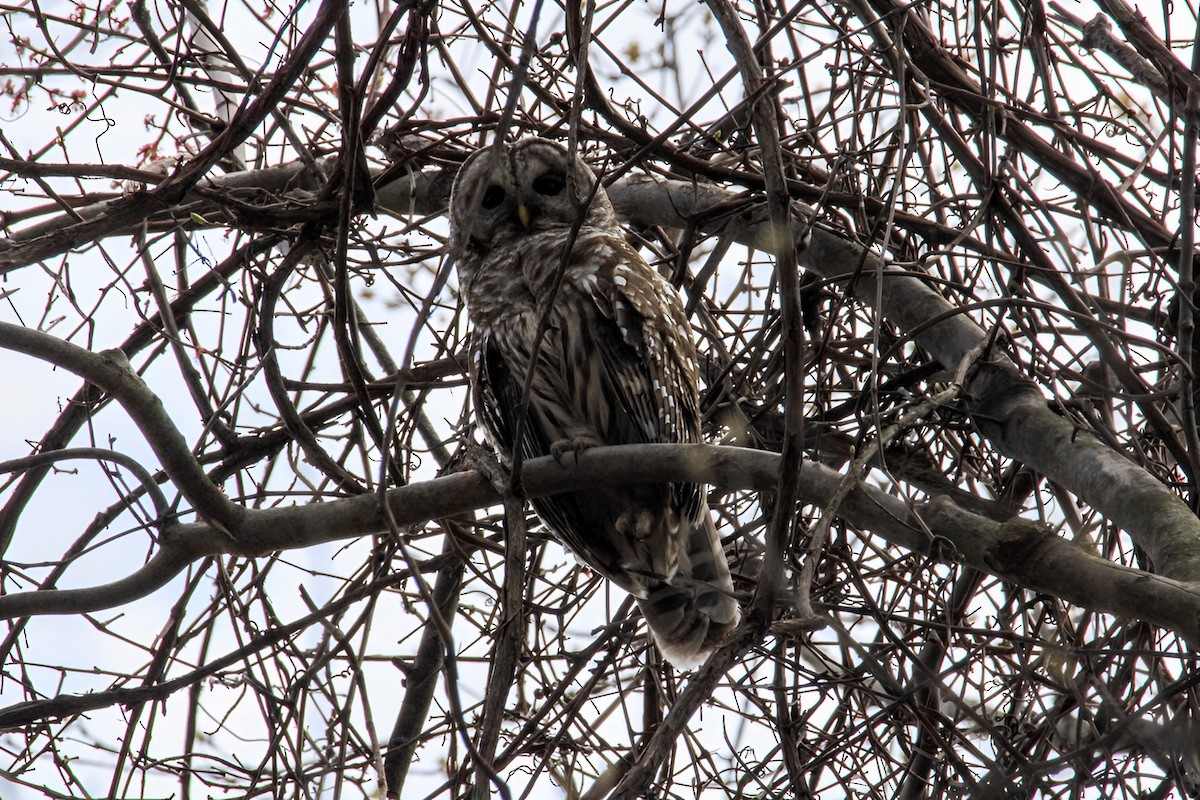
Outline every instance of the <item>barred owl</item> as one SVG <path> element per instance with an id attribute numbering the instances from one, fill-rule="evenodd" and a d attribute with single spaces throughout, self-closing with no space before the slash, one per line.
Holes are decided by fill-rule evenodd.
<path id="1" fill-rule="evenodd" d="M 479 151 L 465 162 L 451 192 L 451 245 L 472 328 L 471 384 L 477 416 L 502 458 L 556 455 L 598 445 L 701 442 L 696 351 L 680 299 L 674 289 L 627 243 L 610 202 L 586 164 L 554 141 L 531 138 Z M 532 500 L 535 511 L 556 537 L 582 560 L 635 597 L 661 651 L 677 666 L 696 666 L 738 623 L 740 614 L 724 554 L 701 487 L 694 483 L 599 487 Z M 532 375 L 525 420 L 517 419 L 529 371 Z M 544 313 L 547 321 L 540 344 L 534 343 Z"/>

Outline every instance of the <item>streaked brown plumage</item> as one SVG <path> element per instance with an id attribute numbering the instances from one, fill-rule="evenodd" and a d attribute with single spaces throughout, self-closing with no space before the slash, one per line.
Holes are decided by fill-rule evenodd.
<path id="1" fill-rule="evenodd" d="M 510 458 L 526 374 L 533 369 L 530 399 L 519 445 L 525 459 L 593 445 L 701 441 L 696 355 L 687 320 L 676 292 L 627 243 L 608 198 L 584 162 L 550 140 L 526 139 L 512 145 L 481 150 L 465 162 L 454 185 L 451 203 L 451 246 L 472 325 L 472 384 L 477 414 L 502 457 Z M 584 561 L 635 596 L 662 652 L 678 665 L 698 664 L 737 624 L 740 614 L 724 555 L 701 487 L 692 483 L 598 488 L 534 500 L 535 511 L 560 540 Z M 540 319 L 551 294 L 546 331 L 535 359 L 532 354 Z"/>

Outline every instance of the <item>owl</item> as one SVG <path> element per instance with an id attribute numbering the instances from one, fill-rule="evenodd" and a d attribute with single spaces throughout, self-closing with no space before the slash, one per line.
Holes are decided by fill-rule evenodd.
<path id="1" fill-rule="evenodd" d="M 697 357 L 688 322 L 677 293 L 627 242 L 608 197 L 587 165 L 564 147 L 547 139 L 530 138 L 479 150 L 464 163 L 452 189 L 450 246 L 471 325 L 471 385 L 477 417 L 503 460 L 575 453 L 594 445 L 701 442 Z M 556 538 L 578 557 L 635 598 L 661 652 L 677 666 L 698 665 L 739 622 L 740 614 L 727 562 L 701 486 L 689 483 L 598 487 L 532 500 L 534 509 Z M 529 392 L 523 420 L 518 419 L 528 378 Z"/>

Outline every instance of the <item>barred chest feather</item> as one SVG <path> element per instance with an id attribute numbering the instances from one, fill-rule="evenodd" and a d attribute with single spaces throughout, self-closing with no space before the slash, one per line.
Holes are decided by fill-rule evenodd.
<path id="1" fill-rule="evenodd" d="M 564 250 L 570 242 L 569 231 L 553 231 L 495 243 L 472 270 L 463 288 L 469 313 L 473 320 L 497 321 L 514 314 L 522 316 L 542 313 L 538 298 L 548 298 L 559 273 L 563 275 L 559 290 L 575 288 L 586 293 L 594 292 L 598 274 L 605 264 L 613 262 L 617 257 L 610 232 L 582 229 L 575 239 L 565 270 L 562 263 Z M 562 303 L 563 296 L 555 294 L 554 303 Z"/>

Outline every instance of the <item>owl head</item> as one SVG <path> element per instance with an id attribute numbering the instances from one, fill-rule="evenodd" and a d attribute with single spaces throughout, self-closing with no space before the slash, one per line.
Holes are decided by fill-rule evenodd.
<path id="1" fill-rule="evenodd" d="M 512 144 L 499 144 L 479 150 L 465 161 L 453 185 L 450 204 L 451 250 L 460 257 L 467 253 L 482 254 L 496 247 L 528 236 L 557 231 L 567 231 L 581 221 L 583 227 L 617 229 L 618 221 L 604 190 L 596 187 L 596 177 L 584 161 L 556 142 L 540 138 L 527 138 Z"/>

